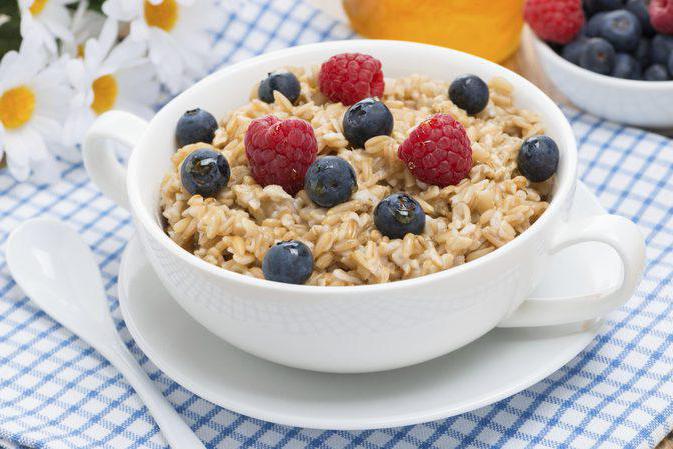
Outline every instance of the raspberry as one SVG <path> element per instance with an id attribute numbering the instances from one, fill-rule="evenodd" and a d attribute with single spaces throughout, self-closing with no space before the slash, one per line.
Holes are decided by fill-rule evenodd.
<path id="1" fill-rule="evenodd" d="M 655 30 L 663 34 L 673 34 L 673 0 L 652 0 L 649 6 L 649 11 L 651 23 Z"/>
<path id="2" fill-rule="evenodd" d="M 251 169 L 252 175 L 261 186 L 274 185 L 280 185 L 289 195 L 293 195 L 303 188 L 305 174 L 308 168 L 315 159 L 317 152 L 317 142 L 311 125 L 306 121 L 299 119 L 289 119 L 281 120 L 274 116 L 270 115 L 252 120 L 246 132 L 244 142 L 246 154 Z"/>
<path id="3" fill-rule="evenodd" d="M 330 101 L 343 103 L 345 105 L 351 105 L 367 97 L 378 97 L 382 96 L 384 88 L 383 72 L 381 70 L 381 62 L 372 56 L 358 53 L 345 53 L 333 56 L 322 64 L 318 77 L 319 87 L 322 93 L 328 97 Z"/>
<path id="4" fill-rule="evenodd" d="M 398 157 L 405 162 L 412 174 L 421 181 L 442 187 L 457 184 L 467 176 L 472 166 L 472 156 L 471 143 L 463 126 L 447 114 L 436 114 L 418 125 L 409 135 L 398 149 Z"/>
<path id="5" fill-rule="evenodd" d="M 531 27 L 538 37 L 546 41 L 562 44 L 566 44 L 572 41 L 575 36 L 579 33 L 585 21 L 584 14 L 582 9 L 581 0 L 527 0 L 524 10 L 524 17 L 526 21 Z"/>

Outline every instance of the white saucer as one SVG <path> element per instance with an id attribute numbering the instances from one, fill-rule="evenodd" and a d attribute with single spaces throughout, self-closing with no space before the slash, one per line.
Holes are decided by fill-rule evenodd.
<path id="1" fill-rule="evenodd" d="M 380 428 L 414 424 L 452 416 L 484 406 L 517 393 L 549 375 L 569 361 L 591 342 L 599 327 L 596 322 L 559 327 L 516 329 L 496 329 L 469 345 L 448 355 L 419 365 L 387 372 L 366 374 L 326 374 L 293 369 L 262 360 L 234 348 L 212 334 L 187 315 L 165 291 L 146 259 L 138 241 L 133 238 L 125 249 L 119 275 L 119 298 L 126 325 L 139 346 L 160 369 L 188 390 L 220 406 L 259 419 L 292 426 L 328 429 L 353 429 Z M 570 248 L 554 256 L 550 270 L 533 296 L 550 297 L 614 288 L 621 281 L 621 265 L 615 253 L 603 244 L 587 243 Z M 605 212 L 585 186 L 579 184 L 571 216 L 576 218 Z"/>

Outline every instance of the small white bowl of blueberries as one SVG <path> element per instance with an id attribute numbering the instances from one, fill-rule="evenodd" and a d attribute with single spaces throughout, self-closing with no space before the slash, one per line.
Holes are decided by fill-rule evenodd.
<path id="1" fill-rule="evenodd" d="M 673 128 L 673 0 L 527 0 L 525 11 L 526 20 L 534 34 L 533 43 L 542 69 L 562 94 L 579 107 L 591 113 L 610 120 L 630 125 L 651 128 Z"/>

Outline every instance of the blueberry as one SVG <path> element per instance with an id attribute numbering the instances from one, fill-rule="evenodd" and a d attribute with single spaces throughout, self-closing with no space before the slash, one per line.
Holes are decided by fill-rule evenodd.
<path id="1" fill-rule="evenodd" d="M 198 143 L 211 143 L 213 139 L 218 126 L 217 122 L 214 116 L 208 112 L 199 108 L 187 111 L 183 114 L 178 121 L 175 134 L 177 143 L 179 148 L 189 144 Z"/>
<path id="2" fill-rule="evenodd" d="M 667 66 L 668 66 L 668 70 L 670 75 L 673 76 L 673 54 L 672 52 L 669 58 Z"/>
<path id="3" fill-rule="evenodd" d="M 644 0 L 628 0 L 625 6 L 626 10 L 627 10 L 634 14 L 639 20 L 642 29 L 643 35 L 649 37 L 653 36 L 656 32 L 651 24 L 649 15 L 648 8 Z"/>
<path id="4" fill-rule="evenodd" d="M 449 97 L 451 101 L 470 115 L 474 115 L 482 111 L 488 103 L 489 97 L 489 92 L 487 84 L 480 78 L 476 75 L 466 74 L 454 79 L 449 88 Z"/>
<path id="5" fill-rule="evenodd" d="M 580 56 L 580 66 L 594 72 L 607 75 L 611 73 L 614 67 L 615 59 L 615 51 L 611 44 L 604 39 L 600 38 L 592 38 L 588 39 Z"/>
<path id="6" fill-rule="evenodd" d="M 618 53 L 615 58 L 615 65 L 613 70 L 611 76 L 619 78 L 630 79 L 640 79 L 642 69 L 640 64 L 632 55 L 624 53 Z"/>
<path id="7" fill-rule="evenodd" d="M 230 175 L 230 167 L 225 157 L 221 154 L 215 151 L 207 149 L 201 149 L 193 152 L 188 155 L 183 162 L 180 170 L 182 183 L 185 189 L 192 195 L 197 194 L 206 197 L 213 197 L 217 195 L 221 189 L 227 185 Z"/>
<path id="8" fill-rule="evenodd" d="M 376 207 L 374 211 L 374 222 L 378 230 L 384 235 L 392 239 L 402 239 L 407 233 L 420 234 L 423 232 L 425 224 L 425 214 L 418 202 L 410 196 L 404 193 L 396 193 L 390 195 L 382 200 Z"/>
<path id="9" fill-rule="evenodd" d="M 259 83 L 258 95 L 261 100 L 267 103 L 274 103 L 274 98 L 273 91 L 277 91 L 284 95 L 293 105 L 299 97 L 300 93 L 300 83 L 294 74 L 284 71 L 274 71 L 276 72 L 269 73 L 267 77 Z"/>
<path id="10" fill-rule="evenodd" d="M 673 35 L 668 35 L 658 34 L 651 40 L 651 62 L 655 64 L 667 64 L 669 58 L 671 53 L 673 53 Z"/>
<path id="11" fill-rule="evenodd" d="M 640 22 L 636 16 L 630 12 L 625 10 L 616 10 L 606 14 L 600 27 L 600 36 L 610 42 L 617 51 L 623 51 L 627 52 L 635 50 L 639 43 L 642 33 Z"/>
<path id="12" fill-rule="evenodd" d="M 643 75 L 643 79 L 649 81 L 666 81 L 670 79 L 667 69 L 663 64 L 653 64 L 644 71 Z"/>
<path id="13" fill-rule="evenodd" d="M 366 141 L 373 137 L 383 135 L 389 135 L 392 133 L 394 121 L 391 113 L 387 106 L 376 98 L 366 98 L 350 106 L 344 115 L 342 124 L 344 131 L 344 135 L 351 145 L 356 148 L 363 148 Z"/>
<path id="14" fill-rule="evenodd" d="M 605 11 L 614 10 L 622 8 L 624 3 L 623 0 L 584 0 L 584 4 L 585 8 L 589 14 L 594 13 L 601 11 Z"/>
<path id="15" fill-rule="evenodd" d="M 600 37 L 600 29 L 605 18 L 606 14 L 605 12 L 600 12 L 591 17 L 586 23 L 582 30 L 583 30 L 583 34 L 587 37 Z"/>
<path id="16" fill-rule="evenodd" d="M 579 60 L 583 49 L 586 42 L 586 38 L 580 37 L 570 43 L 564 46 L 561 53 L 562 57 L 570 62 L 574 64 L 579 65 Z"/>
<path id="17" fill-rule="evenodd" d="M 532 182 L 541 182 L 550 178 L 557 170 L 559 159 L 559 150 L 554 140 L 547 136 L 543 135 L 529 138 L 524 141 L 520 149 L 517 159 L 518 168 L 522 175 Z"/>
<path id="18" fill-rule="evenodd" d="M 650 66 L 650 52 L 651 54 L 650 45 L 650 40 L 645 38 L 641 38 L 640 42 L 636 50 L 633 54 L 642 67 Z"/>
<path id="19" fill-rule="evenodd" d="M 306 173 L 304 187 L 305 191 L 313 202 L 322 207 L 332 207 L 348 200 L 357 189 L 356 175 L 352 166 L 345 160 L 336 156 L 325 156 L 314 161 L 309 167 Z"/>
<path id="20" fill-rule="evenodd" d="M 262 265 L 262 269 L 265 279 L 273 281 L 294 284 L 303 284 L 310 276 L 313 270 L 314 263 L 311 251 L 304 243 L 294 240 L 278 242 L 268 250 L 264 257 Z"/>

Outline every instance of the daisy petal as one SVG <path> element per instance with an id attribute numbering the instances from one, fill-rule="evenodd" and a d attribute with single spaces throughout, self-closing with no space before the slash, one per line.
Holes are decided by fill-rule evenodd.
<path id="1" fill-rule="evenodd" d="M 30 159 L 24 143 L 19 132 L 15 132 L 11 133 L 6 133 L 4 139 L 4 147 L 7 158 L 7 164 L 10 172 L 14 178 L 20 181 L 26 180 L 30 174 Z"/>
<path id="2" fill-rule="evenodd" d="M 107 16 L 116 20 L 126 22 L 134 20 L 140 15 L 142 8 L 142 0 L 106 0 L 102 6 L 102 10 L 105 14 Z"/>

